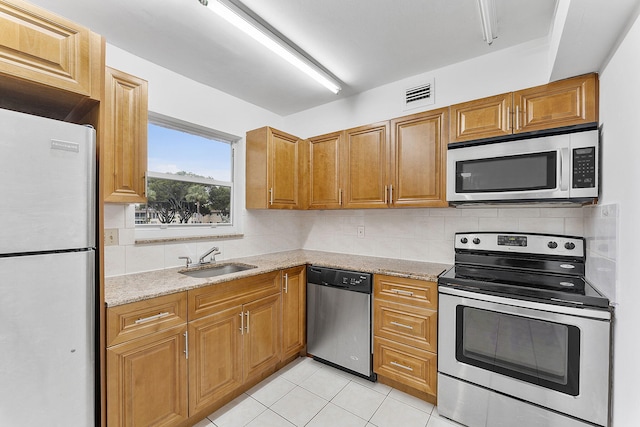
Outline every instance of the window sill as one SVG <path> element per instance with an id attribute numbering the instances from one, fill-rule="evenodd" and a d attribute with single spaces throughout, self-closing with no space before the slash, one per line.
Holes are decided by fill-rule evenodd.
<path id="1" fill-rule="evenodd" d="M 224 240 L 244 238 L 244 234 L 221 234 L 219 235 L 197 236 L 187 236 L 183 237 L 179 236 L 163 238 L 158 238 L 136 239 L 135 241 L 135 245 L 156 244 L 196 241 L 215 240 Z"/>

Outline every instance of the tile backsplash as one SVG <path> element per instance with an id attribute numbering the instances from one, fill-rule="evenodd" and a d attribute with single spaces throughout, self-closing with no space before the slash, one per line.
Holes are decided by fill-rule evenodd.
<path id="1" fill-rule="evenodd" d="M 585 225 L 592 226 L 585 217 L 587 210 L 579 207 L 571 208 L 502 208 L 458 209 L 453 208 L 298 211 L 242 211 L 243 236 L 229 239 L 205 240 L 149 244 L 135 244 L 133 207 L 124 205 L 105 205 L 105 229 L 117 230 L 119 244 L 105 247 L 105 272 L 107 277 L 179 266 L 183 263 L 178 256 L 189 256 L 194 260 L 211 246 L 219 246 L 222 253 L 215 258 L 220 260 L 297 249 L 304 249 L 444 263 L 453 263 L 453 239 L 456 231 L 510 231 L 548 233 L 584 236 Z M 358 227 L 364 227 L 364 236 L 358 234 Z"/>
<path id="2" fill-rule="evenodd" d="M 586 277 L 596 288 L 607 296 L 612 302 L 616 302 L 617 271 L 618 265 L 619 211 L 619 205 L 615 204 L 608 205 L 584 207 L 584 235 L 587 245 Z"/>

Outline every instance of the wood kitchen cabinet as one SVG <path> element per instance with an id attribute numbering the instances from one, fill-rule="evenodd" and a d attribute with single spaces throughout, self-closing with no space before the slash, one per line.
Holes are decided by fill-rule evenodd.
<path id="1" fill-rule="evenodd" d="M 444 108 L 399 118 L 391 121 L 391 137 L 389 185 L 389 202 L 392 207 L 448 207 L 446 200 L 446 147 L 448 140 L 448 108 Z"/>
<path id="2" fill-rule="evenodd" d="M 309 209 L 337 209 L 342 207 L 343 195 L 343 186 L 341 170 L 341 150 L 344 138 L 344 132 L 340 131 L 307 139 L 309 158 L 308 184 L 309 192 Z"/>
<path id="3" fill-rule="evenodd" d="M 282 271 L 282 313 L 283 346 L 282 353 L 283 360 L 291 358 L 303 351 L 306 345 L 306 266 L 304 265 Z"/>
<path id="4" fill-rule="evenodd" d="M 148 90 L 147 81 L 111 68 L 107 68 L 105 79 L 105 95 L 103 101 L 100 158 L 104 179 L 104 201 L 115 203 L 146 203 L 147 139 L 148 113 Z"/>
<path id="5" fill-rule="evenodd" d="M 130 426 L 174 426 L 188 418 L 187 355 L 187 323 L 186 292 L 166 296 L 110 308 L 107 311 L 107 343 L 106 358 L 107 380 L 107 419 L 109 427 Z"/>
<path id="6" fill-rule="evenodd" d="M 598 121 L 598 81 L 597 74 L 588 74 L 518 91 L 457 104 L 450 107 L 450 142 L 457 142 L 509 135 L 519 133 L 594 122 Z"/>
<path id="7" fill-rule="evenodd" d="M 446 158 L 446 144 L 448 140 L 448 109 L 440 109 L 395 119 L 390 121 L 315 137 L 308 140 L 309 152 L 309 209 L 409 207 L 447 207 L 445 178 Z"/>
<path id="8" fill-rule="evenodd" d="M 300 207 L 300 180 L 302 157 L 300 147 L 302 142 L 294 136 L 270 127 L 265 127 L 246 132 L 246 209 L 296 209 Z"/>
<path id="9" fill-rule="evenodd" d="M 191 415 L 212 407 L 235 393 L 273 371 L 281 359 L 282 350 L 281 331 L 281 272 L 271 272 L 188 291 L 189 299 L 189 403 Z"/>
<path id="10" fill-rule="evenodd" d="M 21 0 L 0 0 L 0 94 L 0 107 L 56 119 L 77 122 L 101 100 L 104 69 L 104 39 L 85 27 Z"/>
<path id="11" fill-rule="evenodd" d="M 341 154 L 343 183 L 343 202 L 345 208 L 372 208 L 387 207 L 388 201 L 388 188 L 389 184 L 388 175 L 389 149 L 389 121 L 350 129 L 344 131 L 344 141 Z"/>
<path id="12" fill-rule="evenodd" d="M 420 397 L 435 404 L 437 391 L 437 284 L 433 282 L 382 275 L 374 275 L 374 354 L 373 358 L 374 370 L 378 375 L 378 380 Z"/>

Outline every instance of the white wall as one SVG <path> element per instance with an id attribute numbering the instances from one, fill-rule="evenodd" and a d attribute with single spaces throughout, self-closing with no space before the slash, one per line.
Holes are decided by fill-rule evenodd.
<path id="1" fill-rule="evenodd" d="M 548 83 L 548 40 L 544 38 L 439 69 L 382 86 L 354 96 L 284 117 L 284 130 L 304 138 L 376 122 L 443 107 L 453 104 Z M 430 78 L 435 78 L 435 104 L 427 107 L 403 111 L 404 94 L 406 89 L 426 82 Z"/>
<path id="2" fill-rule="evenodd" d="M 603 131 L 603 175 L 602 204 L 618 204 L 619 229 L 617 255 L 617 281 L 615 290 L 617 303 L 615 314 L 614 341 L 613 421 L 616 427 L 637 425 L 640 419 L 640 406 L 638 402 L 638 385 L 640 381 L 640 369 L 637 364 L 640 351 L 640 342 L 637 331 L 640 324 L 640 287 L 638 283 L 638 265 L 640 254 L 638 247 L 640 218 L 640 193 L 635 186 L 640 182 L 640 168 L 638 164 L 640 157 L 640 129 L 637 125 L 640 112 L 637 101 L 640 97 L 640 57 L 637 52 L 640 47 L 640 23 L 637 19 L 615 54 L 601 74 L 600 81 L 600 119 Z"/>
<path id="3" fill-rule="evenodd" d="M 149 82 L 149 110 L 230 134 L 243 137 L 247 130 L 269 125 L 276 127 L 282 126 L 282 117 L 213 88 L 199 83 L 131 54 L 107 43 L 106 62 L 109 66 L 142 78 Z"/>

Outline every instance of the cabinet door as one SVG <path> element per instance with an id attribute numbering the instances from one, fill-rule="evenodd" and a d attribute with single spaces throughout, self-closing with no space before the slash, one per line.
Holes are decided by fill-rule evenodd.
<path id="1" fill-rule="evenodd" d="M 99 99 L 100 87 L 91 87 L 96 80 L 92 80 L 92 63 L 100 62 L 100 49 L 96 50 L 92 47 L 90 30 L 63 18 L 19 0 L 12 0 L 11 3 L 0 2 L 0 25 L 2 36 L 0 40 L 0 73 L 26 81 L 36 82 L 42 85 L 67 91 Z"/>
<path id="2" fill-rule="evenodd" d="M 246 132 L 246 209 L 299 209 L 299 195 L 300 188 L 299 181 L 300 163 L 302 158 L 299 138 L 269 127 L 264 127 Z"/>
<path id="3" fill-rule="evenodd" d="M 388 199 L 388 170 L 389 148 L 389 122 L 375 124 L 346 130 L 341 157 L 343 170 L 344 208 L 374 208 L 387 207 Z"/>
<path id="4" fill-rule="evenodd" d="M 304 348 L 306 341 L 306 266 L 300 266 L 283 271 L 283 288 L 282 292 L 283 316 L 283 359 L 300 352 Z"/>
<path id="5" fill-rule="evenodd" d="M 597 106 L 597 77 L 594 73 L 589 75 L 576 77 L 520 91 L 514 92 L 515 120 L 515 132 L 526 132 L 565 126 L 594 122 L 598 121 Z"/>
<path id="6" fill-rule="evenodd" d="M 408 206 L 440 207 L 447 206 L 446 197 L 445 171 L 446 165 L 446 146 L 448 139 L 448 109 L 441 109 L 401 118 L 391 121 L 392 142 L 391 147 L 391 180 L 390 201 L 392 205 L 397 207 Z"/>
<path id="7" fill-rule="evenodd" d="M 185 356 L 186 345 L 185 341 L 186 327 L 183 325 L 124 343 L 107 349 L 107 370 L 109 380 L 107 386 L 107 420 L 110 427 L 123 427 L 174 426 L 188 418 L 187 385 L 187 362 Z"/>
<path id="8" fill-rule="evenodd" d="M 279 293 L 247 304 L 243 305 L 244 315 L 243 357 L 244 363 L 243 375 L 245 382 L 275 366 L 281 360 L 281 298 Z"/>
<path id="9" fill-rule="evenodd" d="M 215 314 L 189 322 L 189 405 L 190 413 L 194 413 L 210 405 L 220 398 L 234 391 L 242 385 L 242 319 L 244 315 L 241 306 L 236 306 Z"/>
<path id="10" fill-rule="evenodd" d="M 473 140 L 492 137 L 508 135 L 512 133 L 510 118 L 512 111 L 512 93 L 504 94 L 480 99 L 450 106 L 450 142 L 456 142 Z"/>
<path id="11" fill-rule="evenodd" d="M 333 209 L 340 208 L 342 203 L 342 194 L 340 168 L 340 149 L 343 136 L 343 132 L 338 132 L 311 138 L 308 140 L 309 148 L 309 209 Z"/>
<path id="12" fill-rule="evenodd" d="M 101 157 L 104 179 L 104 192 L 105 202 L 125 203 L 146 203 L 145 175 L 147 168 L 147 123 L 148 119 L 147 82 L 114 69 L 107 68 L 105 79 L 106 87 L 104 101 L 104 131 L 102 140 Z"/>
<path id="13" fill-rule="evenodd" d="M 295 137 L 279 131 L 272 129 L 269 147 L 269 175 L 270 207 L 275 208 L 298 208 L 299 188 L 298 180 L 299 176 L 299 140 Z"/>

